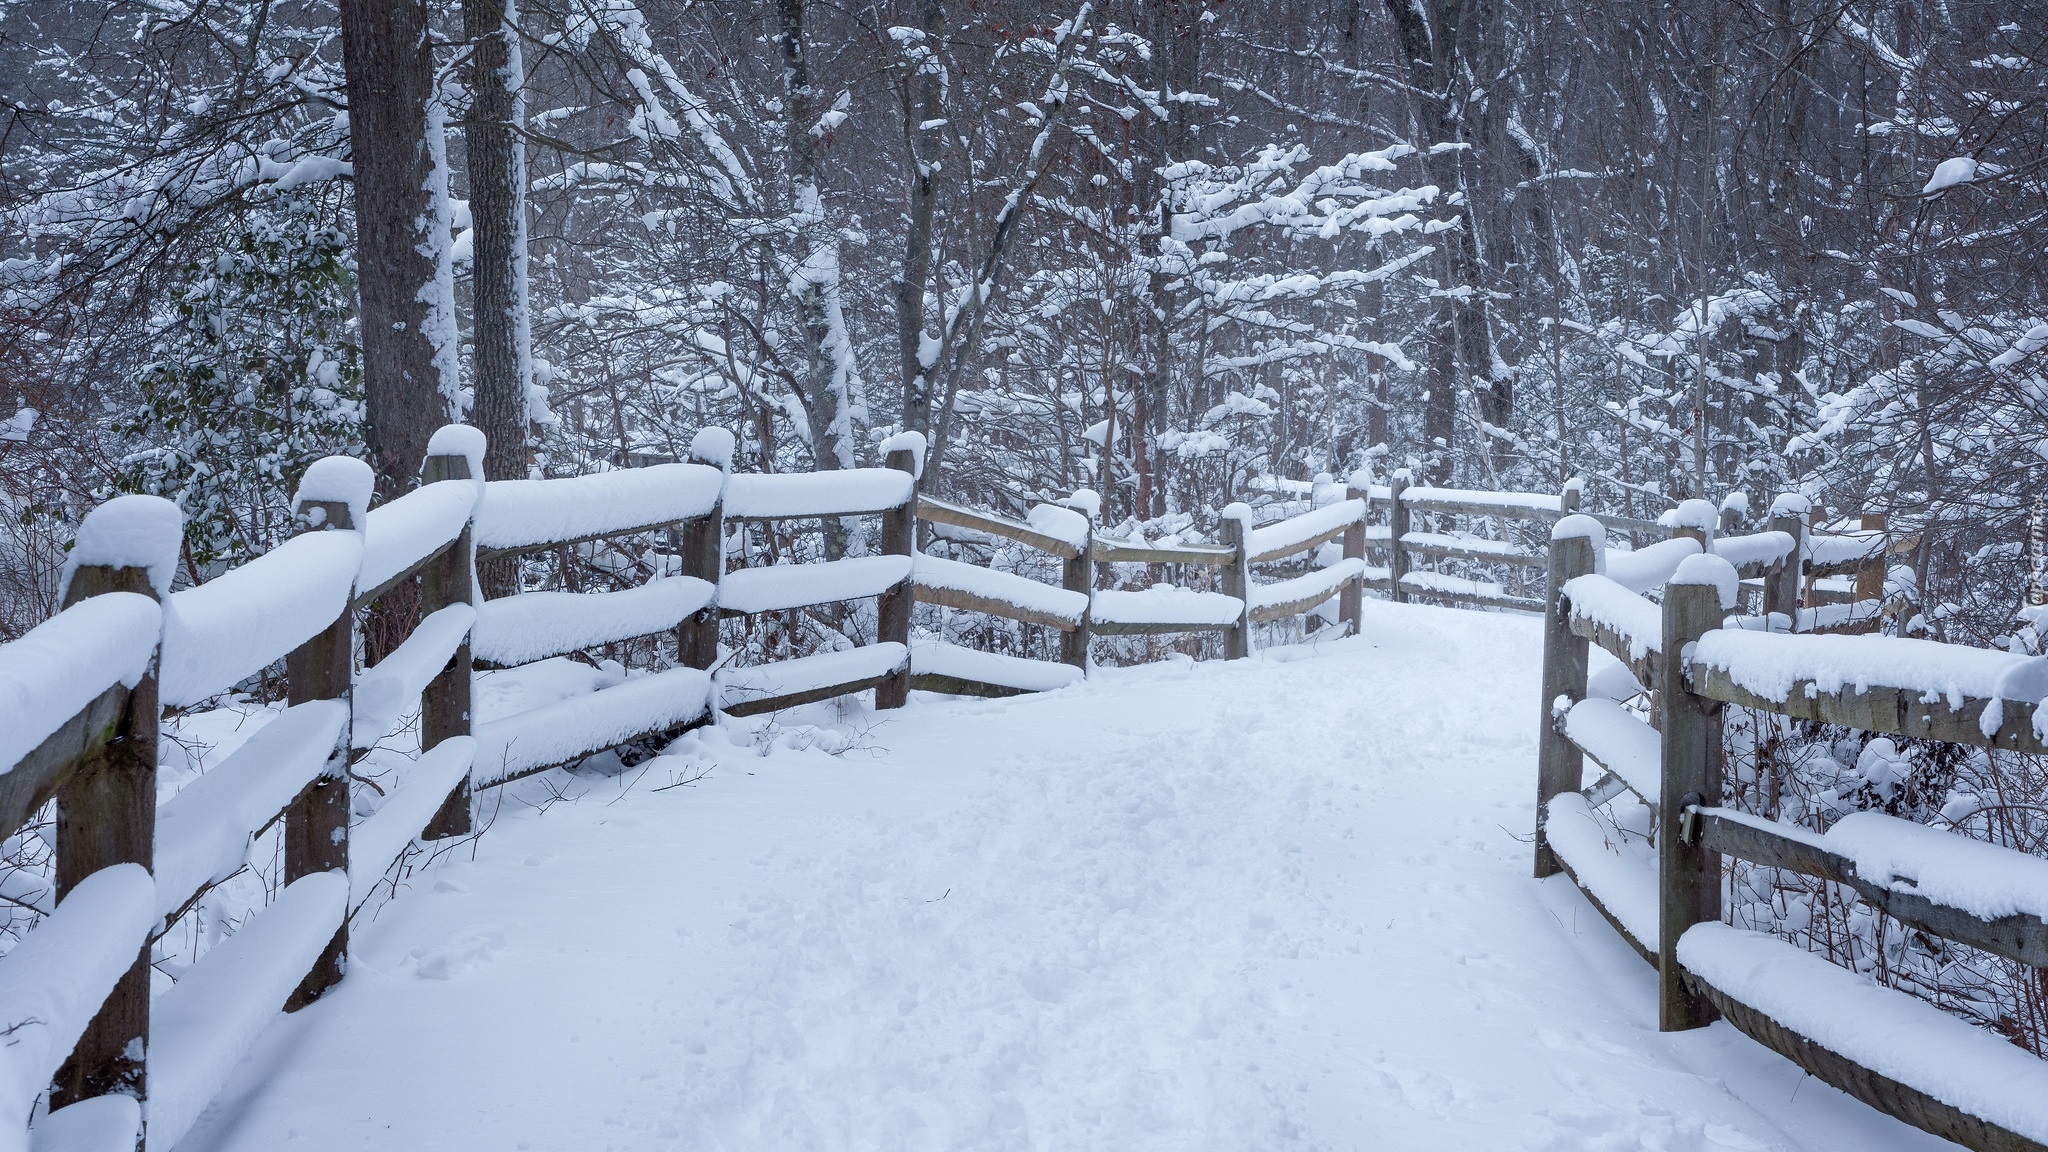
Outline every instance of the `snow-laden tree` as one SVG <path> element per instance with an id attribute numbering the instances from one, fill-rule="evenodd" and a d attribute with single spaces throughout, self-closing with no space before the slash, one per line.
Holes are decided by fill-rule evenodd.
<path id="1" fill-rule="evenodd" d="M 139 405 L 116 429 L 135 446 L 121 461 L 120 488 L 172 498 L 184 513 L 187 561 L 194 581 L 215 564 L 240 564 L 261 554 L 293 532 L 290 499 L 306 466 L 323 455 L 363 453 L 362 367 L 353 307 L 354 277 L 346 235 L 336 222 L 338 196 L 287 192 L 250 215 L 227 249 L 189 267 L 184 281 L 170 292 L 174 313 L 160 332 L 154 358 L 135 375 Z"/>

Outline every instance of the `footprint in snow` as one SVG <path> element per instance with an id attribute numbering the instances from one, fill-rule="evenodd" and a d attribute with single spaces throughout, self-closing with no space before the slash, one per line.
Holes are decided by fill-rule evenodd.
<path id="1" fill-rule="evenodd" d="M 417 975 L 424 979 L 447 980 L 458 978 L 494 958 L 504 947 L 503 932 L 495 927 L 477 926 L 459 931 L 437 946 L 414 948 L 409 955 Z"/>

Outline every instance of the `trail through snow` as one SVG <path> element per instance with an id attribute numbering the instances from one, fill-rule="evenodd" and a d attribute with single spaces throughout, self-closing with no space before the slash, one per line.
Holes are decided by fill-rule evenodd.
<path id="1" fill-rule="evenodd" d="M 1817 1083 L 1725 1026 L 1674 1036 L 1655 1032 L 1654 976 L 1563 879 L 1528 879 L 1539 634 L 1530 619 L 1368 602 L 1364 637 L 1230 664 L 1178 662 L 1110 672 L 1056 693 L 991 703 L 921 697 L 895 715 L 825 707 L 684 738 L 665 756 L 617 779 L 554 775 L 515 786 L 531 802 L 553 783 L 575 798 L 540 811 L 509 799 L 469 860 L 437 862 L 357 930 L 349 978 L 318 1005 L 275 1024 L 182 1149 L 221 1152 L 291 1149 L 640 1150 L 693 1149 L 1359 1149 L 1722 1152 L 1948 1148 Z"/>

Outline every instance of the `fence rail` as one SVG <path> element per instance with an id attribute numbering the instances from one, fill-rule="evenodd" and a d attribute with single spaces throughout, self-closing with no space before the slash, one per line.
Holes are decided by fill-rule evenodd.
<path id="1" fill-rule="evenodd" d="M 2048 967 L 2048 861 L 1876 813 L 1852 813 L 1824 833 L 1722 808 L 1722 710 L 1727 704 L 1881 733 L 2035 753 L 2047 750 L 2034 717 L 2048 686 L 2042 660 L 1913 639 L 1790 631 L 1818 618 L 1794 600 L 1803 582 L 1810 602 L 1817 574 L 1854 572 L 1859 591 L 1881 593 L 1883 560 L 1897 547 L 1876 529 L 1820 537 L 1809 530 L 1802 501 L 1780 499 L 1768 532 L 1716 541 L 1705 533 L 1675 566 L 1633 574 L 1634 588 L 1596 570 L 1615 572 L 1601 526 L 1589 518 L 1562 520 L 1554 527 L 1547 569 L 1535 873 L 1567 875 L 1634 949 L 1659 971 L 1659 1027 L 1677 1031 L 1722 1018 L 1833 1086 L 1922 1129 L 1979 1150 L 2043 1150 L 2048 1132 L 2032 1103 L 2048 1090 L 2048 1064 L 1984 1031 L 1781 940 L 1721 923 L 1725 856 L 1837 883 L 1910 928 L 2037 968 Z M 1592 810 L 1630 792 L 1653 812 L 1654 848 L 1605 839 Z M 1591 690 L 1588 644 L 1606 649 L 1634 678 L 1618 696 L 1652 690 L 1650 721 Z M 1746 579 L 1762 585 L 1762 615 L 1736 616 Z M 1587 759 L 1600 771 L 1585 784 Z"/>
<path id="2" fill-rule="evenodd" d="M 884 442 L 884 467 L 798 475 L 733 474 L 731 435 L 703 430 L 685 461 L 564 479 L 483 482 L 481 434 L 455 425 L 433 436 L 417 488 L 372 510 L 369 469 L 347 458 L 324 459 L 308 470 L 293 504 L 304 531 L 271 552 L 193 589 L 169 590 L 183 525 L 171 504 L 148 497 L 117 497 L 82 523 L 58 615 L 0 651 L 0 823 L 11 833 L 56 801 L 56 909 L 0 962 L 0 1010 L 14 1031 L 0 1053 L 0 1141 L 16 1141 L 47 1088 L 46 1135 L 84 1122 L 74 1105 L 129 1109 L 149 1148 L 169 1149 L 196 1118 L 268 1016 L 311 1002 L 342 977 L 351 919 L 415 844 L 470 834 L 474 793 L 619 746 L 674 734 L 719 712 L 744 717 L 872 689 L 877 708 L 900 707 L 912 688 L 992 697 L 1059 688 L 1085 676 L 1091 636 L 1217 632 L 1227 658 L 1250 654 L 1254 625 L 1334 609 L 1334 624 L 1356 633 L 1365 590 L 1524 610 L 1546 603 L 1467 576 L 1419 569 L 1429 559 L 1515 567 L 1558 562 L 1474 531 L 1416 530 L 1415 516 L 1545 523 L 1575 512 L 1580 494 L 1498 493 L 1355 483 L 1337 500 L 1262 526 L 1244 504 L 1225 509 L 1220 543 L 1121 539 L 1098 532 L 1089 499 L 1037 505 L 1019 519 L 915 493 L 924 445 L 912 435 Z M 239 750 L 161 805 L 155 799 L 161 712 L 200 703 L 281 660 L 287 665 L 287 706 Z M 474 717 L 474 674 L 631 640 L 673 635 L 679 665 L 481 724 Z M 477 595 L 476 559 L 514 557 L 651 534 L 664 536 L 680 570 L 616 592 Z M 257 838 L 280 828 L 284 885 L 274 902 L 151 1001 L 149 946 L 214 887 L 247 868 Z M 719 620 L 859 600 L 875 601 L 875 637 L 861 646 L 741 669 L 720 666 Z M 724 545 L 731 524 L 879 517 L 878 552 L 803 565 L 730 567 Z M 915 602 L 1051 628 L 1060 638 L 1058 662 L 980 652 L 910 636 Z M 1030 547 L 1060 564 L 1057 585 L 917 551 L 917 520 Z M 418 711 L 421 750 L 374 813 L 352 820 L 348 769 Z M 355 618 L 399 588 L 418 587 L 420 621 L 376 664 L 355 668 Z M 1206 573 L 1199 586 L 1159 581 L 1174 565 Z M 1773 587 L 1797 587 L 1778 567 L 1745 559 Z M 1115 566 L 1144 566 L 1140 587 L 1113 587 Z M 2000 929 L 2036 948 L 2038 923 Z M 1641 774 L 1611 763 L 1609 775 L 1642 788 Z M 2005 722 L 2017 734 L 2026 721 L 2016 706 Z M 1983 717 L 1966 704 L 1950 726 Z"/>

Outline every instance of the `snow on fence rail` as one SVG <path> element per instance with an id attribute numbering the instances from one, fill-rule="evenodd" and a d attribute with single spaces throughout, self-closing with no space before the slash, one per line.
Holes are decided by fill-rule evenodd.
<path id="1" fill-rule="evenodd" d="M 0 652 L 0 814 L 11 832 L 54 798 L 63 828 L 92 828 L 92 836 L 58 835 L 55 914 L 0 964 L 0 976 L 32 969 L 70 982 L 37 994 L 70 1007 L 41 1050 L 0 1049 L 0 1098 L 22 1106 L 0 1128 L 12 1142 L 48 1083 L 47 1057 L 70 1055 L 41 1134 L 150 1122 L 149 1147 L 174 1143 L 275 1011 L 307 1004 L 340 978 L 350 918 L 415 842 L 470 833 L 473 791 L 702 722 L 719 711 L 745 715 L 872 689 L 879 708 L 901 706 L 911 687 L 984 696 L 1057 689 L 1085 676 L 1090 635 L 1220 631 L 1227 657 L 1249 655 L 1252 624 L 1337 607 L 1336 620 L 1356 632 L 1365 589 L 1499 607 L 1542 606 L 1477 579 L 1409 569 L 1412 557 L 1529 564 L 1520 546 L 1467 533 L 1410 532 L 1410 514 L 1550 520 L 1577 507 L 1576 485 L 1557 495 L 1413 489 L 1402 474 L 1385 488 L 1357 485 L 1300 515 L 1258 527 L 1242 504 L 1226 510 L 1219 544 L 1119 539 L 1096 532 L 1089 493 L 1012 518 L 914 493 L 923 445 L 910 435 L 885 442 L 886 466 L 820 475 L 731 476 L 731 436 L 713 428 L 699 434 L 690 461 L 562 479 L 486 483 L 478 479 L 484 444 L 476 430 L 452 425 L 433 436 L 418 489 L 370 511 L 370 473 L 360 462 L 334 457 L 310 468 L 293 505 L 306 531 L 264 556 L 194 589 L 168 591 L 182 526 L 174 506 L 151 497 L 117 497 L 85 518 L 66 574 L 63 612 Z M 155 801 L 158 719 L 163 707 L 195 704 L 283 658 L 290 704 L 233 755 L 159 806 Z M 471 724 L 474 663 L 513 665 L 672 631 L 681 665 L 479 725 Z M 477 556 L 509 556 L 651 531 L 670 535 L 682 567 L 620 592 L 533 592 L 480 601 L 472 577 Z M 245 867 L 255 838 L 281 825 L 284 892 L 231 946 L 213 949 L 153 1005 L 147 981 L 149 944 L 211 889 Z M 750 668 L 719 668 L 718 619 L 858 598 L 877 599 L 877 637 L 865 646 Z M 880 515 L 879 554 L 801 566 L 725 570 L 726 522 L 831 518 Z M 914 601 L 1036 623 L 1062 633 L 1057 664 L 910 640 Z M 1036 548 L 1062 562 L 1059 586 L 916 552 L 918 517 Z M 375 812 L 352 821 L 347 767 L 417 710 L 422 750 Z M 421 623 L 374 666 L 354 668 L 354 617 L 393 589 L 417 582 Z M 143 876 L 153 873 L 133 933 L 97 913 L 71 915 L 103 876 Z M 1107 565 L 1197 565 L 1217 571 L 1221 592 L 1169 584 L 1097 590 Z M 1746 544 L 1745 565 L 1786 551 L 1774 540 Z M 99 1106 L 111 1093 L 151 1103 L 144 1109 Z M 1641 790 L 1641 777 L 1613 753 L 1615 771 Z M 1388 568 L 1367 563 L 1373 546 L 1391 552 Z"/>
<path id="2" fill-rule="evenodd" d="M 1882 562 L 1889 545 L 1857 536 L 1844 545 L 1810 546 L 1801 503 L 1780 498 L 1770 531 L 1695 548 L 1664 573 L 1661 605 L 1641 598 L 1658 587 L 1610 579 L 1618 554 L 1605 553 L 1603 528 L 1588 517 L 1563 519 L 1553 530 L 1548 564 L 1537 800 L 1536 876 L 1564 873 L 1658 973 L 1660 1029 L 1686 1030 L 1722 1017 L 1817 1077 L 1902 1120 L 1981 1152 L 2048 1148 L 2048 1064 L 1958 1018 L 1774 937 L 1722 923 L 1724 855 L 1835 882 L 1910 928 L 2037 968 L 2048 967 L 2048 860 L 1876 813 L 1848 815 L 1823 833 L 1721 808 L 1720 713 L 1726 703 L 1883 733 L 2034 753 L 2048 752 L 2037 717 L 2048 694 L 2048 659 L 1880 636 L 1793 634 L 1773 624 L 1802 618 L 1799 577 L 1840 564 Z M 1588 641 L 1610 650 L 1650 692 L 1653 723 L 1594 691 L 1588 673 Z M 1626 795 L 1649 810 L 1655 848 L 1609 835 L 1594 810 Z M 1764 617 L 1733 617 L 1744 577 L 1762 581 Z M 1590 757 L 1602 775 L 1586 786 L 1583 762 Z"/>

